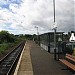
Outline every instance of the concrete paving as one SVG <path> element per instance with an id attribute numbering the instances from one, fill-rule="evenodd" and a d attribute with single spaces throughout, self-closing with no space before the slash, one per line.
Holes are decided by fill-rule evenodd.
<path id="1" fill-rule="evenodd" d="M 68 70 L 62 70 L 65 69 L 66 67 L 62 65 L 59 61 L 55 61 L 53 55 L 54 54 L 51 54 L 46 51 L 39 46 L 34 43 L 33 41 L 29 41 L 30 49 L 31 58 L 32 62 L 33 72 L 34 75 L 75 75 L 73 73 Z"/>
<path id="2" fill-rule="evenodd" d="M 33 75 L 33 71 L 31 59 L 30 54 L 30 49 L 29 42 L 26 42 L 26 43 L 22 52 L 18 63 L 15 71 L 14 75 Z"/>
<path id="3" fill-rule="evenodd" d="M 67 68 L 58 61 L 55 61 L 53 55 L 54 54 L 51 54 L 46 51 L 36 44 L 34 43 L 36 42 L 31 41 L 27 41 L 27 42 L 24 49 L 23 50 L 22 55 L 21 53 L 20 61 L 18 65 L 18 67 L 15 71 L 14 75 L 75 75 L 73 73 L 68 70 L 63 70 L 63 69 Z"/>

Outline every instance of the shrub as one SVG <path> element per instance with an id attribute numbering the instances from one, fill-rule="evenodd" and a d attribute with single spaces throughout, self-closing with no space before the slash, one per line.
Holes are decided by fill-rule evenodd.
<path id="1" fill-rule="evenodd" d="M 72 56 L 73 52 L 73 49 L 72 49 L 68 47 L 66 47 L 66 53 L 71 54 Z"/>

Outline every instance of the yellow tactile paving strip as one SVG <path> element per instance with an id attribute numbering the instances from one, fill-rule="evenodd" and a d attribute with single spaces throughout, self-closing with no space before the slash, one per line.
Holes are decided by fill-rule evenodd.
<path id="1" fill-rule="evenodd" d="M 16 68 L 14 75 L 33 75 L 33 71 L 31 59 L 30 54 L 30 46 L 28 41 L 27 41 L 23 51 L 22 54 L 21 61 L 20 59 L 20 64 L 18 64 L 19 66 L 18 71 Z M 17 74 L 16 72 L 17 70 Z"/>

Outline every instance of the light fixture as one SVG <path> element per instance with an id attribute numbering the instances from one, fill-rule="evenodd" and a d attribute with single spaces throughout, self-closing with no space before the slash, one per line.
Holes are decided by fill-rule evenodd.
<path id="1" fill-rule="evenodd" d="M 71 36 L 69 40 L 71 42 L 75 42 L 75 38 L 73 30 L 71 33 Z"/>

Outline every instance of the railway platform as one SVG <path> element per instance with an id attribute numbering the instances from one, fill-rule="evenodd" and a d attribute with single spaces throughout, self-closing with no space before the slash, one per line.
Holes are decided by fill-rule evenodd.
<path id="1" fill-rule="evenodd" d="M 54 54 L 51 54 L 46 51 L 36 44 L 34 43 L 36 42 L 31 41 L 27 41 L 21 54 L 18 64 L 14 73 L 14 75 L 75 75 L 73 73 L 68 70 L 63 69 L 65 68 L 63 64 L 62 66 L 59 61 L 55 61 L 53 55 Z"/>

